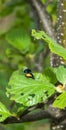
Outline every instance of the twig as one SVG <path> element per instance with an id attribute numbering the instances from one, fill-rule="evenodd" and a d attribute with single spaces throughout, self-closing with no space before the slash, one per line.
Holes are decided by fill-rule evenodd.
<path id="1" fill-rule="evenodd" d="M 43 110 L 39 109 L 41 110 L 31 114 L 26 114 L 26 115 L 19 118 L 11 117 L 7 118 L 3 123 L 2 121 L 2 124 L 6 124 L 17 123 L 21 123 L 26 122 L 39 120 L 49 118 L 51 117 L 49 113 L 48 114 L 46 110 Z"/>
<path id="2" fill-rule="evenodd" d="M 27 0 L 30 5 L 34 8 L 35 11 L 36 9 L 36 12 L 39 18 L 40 23 L 41 22 L 43 29 L 44 30 L 45 30 L 47 34 L 51 37 L 56 40 L 56 36 L 53 25 L 52 26 L 52 22 L 47 11 L 46 10 L 44 4 L 42 4 L 40 0 Z"/>
<path id="3" fill-rule="evenodd" d="M 34 12 L 36 12 L 36 17 L 38 17 L 43 30 L 52 38 L 56 41 L 57 41 L 56 34 L 55 30 L 54 29 L 52 22 L 49 16 L 48 12 L 47 12 L 44 4 L 42 4 L 40 0 L 25 0 L 29 3 L 28 4 L 32 5 L 31 6 L 34 10 Z M 51 66 L 55 67 L 59 66 L 60 62 L 60 60 L 59 56 L 58 56 L 55 54 L 51 53 L 50 58 L 51 56 L 51 61 L 50 59 L 51 63 L 50 61 Z M 39 66 L 40 64 L 40 59 L 39 61 Z M 35 11 L 35 10 L 36 10 L 37 11 Z M 43 59 L 43 58 L 42 57 L 42 59 Z"/>

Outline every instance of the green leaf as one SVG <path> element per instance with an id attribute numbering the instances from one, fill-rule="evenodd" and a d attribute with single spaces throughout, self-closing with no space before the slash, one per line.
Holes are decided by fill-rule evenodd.
<path id="1" fill-rule="evenodd" d="M 23 53 L 27 53 L 25 52 L 29 51 L 30 43 L 31 42 L 30 39 L 29 35 L 23 30 L 19 28 L 17 28 L 12 30 L 7 34 L 6 35 L 6 39 L 8 42 L 10 44 L 17 49 Z"/>
<path id="2" fill-rule="evenodd" d="M 9 84 L 10 87 L 7 88 L 7 95 L 10 95 L 11 99 L 10 97 L 11 100 L 15 100 L 15 102 L 22 104 L 26 106 L 31 106 L 33 105 L 44 101 L 49 97 L 55 92 L 55 88 L 54 85 L 53 85 L 46 80 L 46 78 L 44 78 L 42 74 L 38 73 L 34 74 L 35 78 L 35 80 L 30 78 L 25 77 L 24 73 L 19 71 L 15 71 L 12 75 L 10 79 Z"/>
<path id="3" fill-rule="evenodd" d="M 66 92 L 63 92 L 62 94 L 57 97 L 53 104 L 54 107 L 57 107 L 62 109 L 66 107 Z"/>
<path id="4" fill-rule="evenodd" d="M 62 46 L 57 43 L 52 39 L 43 31 L 36 32 L 35 30 L 32 30 L 32 36 L 33 36 L 37 39 L 43 39 L 47 44 L 48 42 L 48 45 L 51 51 L 56 54 L 62 57 L 66 60 L 66 49 L 62 47 Z"/>
<path id="5" fill-rule="evenodd" d="M 10 116 L 11 116 L 11 114 L 5 106 L 0 102 L 0 122 L 4 121 L 4 120 Z"/>
<path id="6" fill-rule="evenodd" d="M 46 69 L 45 68 L 44 73 L 48 81 L 54 84 L 58 81 L 57 80 L 55 72 L 55 68 L 50 68 L 52 67 Z"/>
<path id="7" fill-rule="evenodd" d="M 10 14 L 11 12 L 12 14 L 13 8 L 9 8 L 5 7 L 0 11 L 0 16 L 3 17 L 4 17 Z"/>
<path id="8" fill-rule="evenodd" d="M 42 3 L 45 4 L 46 0 L 41 0 Z"/>
<path id="9" fill-rule="evenodd" d="M 50 50 L 54 53 L 62 57 L 66 60 L 66 49 L 57 43 L 52 41 L 49 45 Z"/>
<path id="10" fill-rule="evenodd" d="M 39 39 L 43 39 L 44 33 L 43 31 L 35 32 L 37 31 L 33 29 L 32 32 L 32 36 L 36 38 L 38 40 Z"/>
<path id="11" fill-rule="evenodd" d="M 62 84 L 66 84 L 66 68 L 63 67 L 65 66 L 62 66 L 58 67 L 58 68 L 56 72 L 56 74 L 58 81 L 62 83 Z"/>

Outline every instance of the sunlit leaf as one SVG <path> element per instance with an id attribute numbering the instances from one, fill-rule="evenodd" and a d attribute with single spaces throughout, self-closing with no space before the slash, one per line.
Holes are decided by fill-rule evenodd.
<path id="1" fill-rule="evenodd" d="M 36 79 L 33 79 L 25 77 L 24 73 L 19 71 L 15 71 L 12 75 L 9 82 L 9 87 L 7 89 L 7 93 L 9 96 L 10 94 L 11 100 L 15 100 L 15 102 L 17 102 L 26 106 L 31 106 L 33 105 L 44 101 L 49 97 L 55 92 L 55 88 L 54 85 L 53 85 L 47 81 L 47 79 L 45 77 L 44 78 L 42 74 L 38 73 L 34 74 L 35 78 Z"/>
<path id="2" fill-rule="evenodd" d="M 62 83 L 62 84 L 66 84 L 66 68 L 65 68 L 62 66 L 61 66 L 57 69 L 56 74 L 58 81 Z"/>
<path id="3" fill-rule="evenodd" d="M 39 39 L 43 39 L 44 33 L 43 31 L 35 32 L 37 31 L 33 29 L 32 32 L 32 36 L 36 38 L 38 40 Z"/>
<path id="4" fill-rule="evenodd" d="M 7 117 L 11 116 L 11 114 L 5 106 L 0 102 L 0 122 L 4 121 Z"/>
<path id="5" fill-rule="evenodd" d="M 66 60 L 66 49 L 60 45 L 56 43 L 52 42 L 49 44 L 49 46 L 50 50 L 54 53 L 62 57 Z"/>
<path id="6" fill-rule="evenodd" d="M 66 92 L 63 92 L 62 94 L 57 97 L 53 104 L 54 107 L 57 107 L 62 109 L 66 107 Z"/>
<path id="7" fill-rule="evenodd" d="M 48 45 L 51 51 L 56 54 L 62 57 L 66 60 L 66 49 L 62 47 L 62 46 L 58 44 L 52 39 L 43 31 L 36 32 L 35 30 L 32 30 L 32 36 L 33 36 L 37 39 L 43 39 Z"/>

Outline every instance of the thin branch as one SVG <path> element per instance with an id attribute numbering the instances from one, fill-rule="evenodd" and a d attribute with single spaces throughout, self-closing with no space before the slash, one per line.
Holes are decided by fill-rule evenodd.
<path id="1" fill-rule="evenodd" d="M 39 18 L 40 23 L 42 24 L 43 30 L 45 30 L 47 34 L 51 37 L 56 40 L 56 35 L 54 29 L 53 25 L 52 27 L 52 22 L 49 16 L 48 12 L 47 12 L 45 7 L 44 4 L 42 4 L 40 0 L 27 0 L 30 5 L 34 8 L 35 11 L 36 9 L 36 12 Z"/>
<path id="2" fill-rule="evenodd" d="M 8 117 L 4 122 L 0 122 L 3 124 L 7 124 L 18 123 L 29 122 L 36 121 L 44 119 L 57 120 L 55 121 L 59 123 L 57 124 L 65 124 L 66 115 L 65 112 L 62 111 L 56 108 L 52 108 L 52 106 L 50 109 L 50 106 L 47 110 L 39 109 L 38 109 L 34 111 L 30 111 L 32 112 L 28 113 L 25 115 L 24 116 L 22 115 L 19 117 Z"/>
<path id="3" fill-rule="evenodd" d="M 41 110 L 34 113 L 28 114 L 26 114 L 26 115 L 19 118 L 11 117 L 7 118 L 3 123 L 2 121 L 2 124 L 6 124 L 17 123 L 21 123 L 26 122 L 39 120 L 49 118 L 51 117 L 50 114 L 47 113 L 47 111 L 39 109 Z"/>
<path id="4" fill-rule="evenodd" d="M 29 3 L 27 4 L 31 4 L 30 5 L 33 9 L 35 13 L 36 11 L 36 17 L 38 17 L 43 30 L 52 38 L 56 41 L 57 41 L 55 29 L 54 28 L 50 17 L 49 16 L 48 12 L 47 12 L 44 4 L 42 4 L 40 0 L 25 0 Z M 56 67 L 60 65 L 60 60 L 59 56 L 58 56 L 55 54 L 51 53 L 50 58 L 51 56 L 51 58 L 50 62 L 51 61 L 50 63 L 52 67 Z M 40 62 L 39 60 L 39 64 L 40 66 Z M 43 58 L 42 57 L 42 59 L 43 59 Z"/>
<path id="5" fill-rule="evenodd" d="M 25 122 L 28 121 L 34 121 L 43 119 L 50 118 L 50 114 L 45 110 L 41 110 L 39 111 L 38 111 L 32 114 L 28 114 L 21 118 L 21 120 Z"/>

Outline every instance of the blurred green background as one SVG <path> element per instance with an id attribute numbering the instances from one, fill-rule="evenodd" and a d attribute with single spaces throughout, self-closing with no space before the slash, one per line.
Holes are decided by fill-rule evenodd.
<path id="1" fill-rule="evenodd" d="M 25 0 L 0 0 L 0 101 L 2 101 L 8 108 L 10 103 L 9 99 L 6 96 L 6 88 L 8 84 L 8 81 L 13 71 L 22 67 L 23 66 L 27 66 L 32 69 L 32 71 L 42 72 L 43 73 L 45 68 L 49 66 L 50 65 L 50 61 L 49 50 L 45 43 L 42 41 L 38 41 L 32 38 L 31 33 L 32 29 L 40 29 L 42 30 L 41 22 L 37 23 L 38 19 L 35 14 L 34 10 L 31 9 L 30 3 Z M 9 125 L 0 125 L 0 130 L 28 130 L 26 129 L 33 130 L 49 130 L 49 125 L 50 125 L 48 120 L 41 120 L 43 121 L 38 121 L 30 123 L 17 124 Z M 57 0 L 52 0 L 48 3 L 49 0 L 41 0 L 42 4 L 44 4 L 46 5 L 46 9 L 48 12 L 54 26 L 56 29 L 57 12 L 56 7 L 57 9 Z"/>

